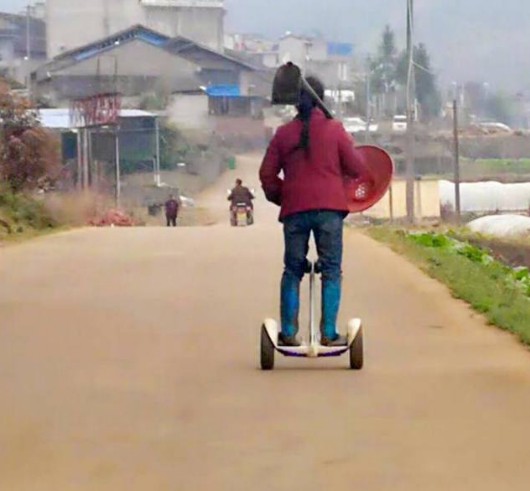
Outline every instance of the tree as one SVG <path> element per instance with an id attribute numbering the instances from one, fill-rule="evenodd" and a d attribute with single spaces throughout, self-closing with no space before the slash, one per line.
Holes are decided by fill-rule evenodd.
<path id="1" fill-rule="evenodd" d="M 415 95 L 416 99 L 420 105 L 423 119 L 430 120 L 439 115 L 441 104 L 441 97 L 436 82 L 436 78 L 433 72 L 429 55 L 426 47 L 422 42 L 419 45 L 414 47 L 415 79 Z M 397 82 L 400 86 L 405 87 L 407 83 L 408 73 L 408 58 L 406 50 L 400 53 L 396 71 L 396 78 Z"/>
<path id="2" fill-rule="evenodd" d="M 372 79 L 372 85 L 375 93 L 385 93 L 395 86 L 396 79 L 397 57 L 398 52 L 395 41 L 395 33 L 388 24 L 382 34 L 382 39 L 377 51 L 377 55 L 371 63 Z"/>
<path id="3" fill-rule="evenodd" d="M 416 97 L 421 107 L 424 120 L 429 120 L 439 115 L 441 106 L 441 99 L 440 94 L 436 85 L 436 78 L 432 71 L 430 58 L 425 45 L 421 42 L 414 50 L 414 59 L 416 66 L 415 72 L 416 92 Z"/>
<path id="4" fill-rule="evenodd" d="M 512 98 L 501 92 L 498 92 L 488 97 L 486 101 L 486 117 L 494 120 L 498 122 L 504 123 L 509 125 L 513 123 L 516 111 L 514 102 Z"/>
<path id="5" fill-rule="evenodd" d="M 47 131 L 41 126 L 36 113 L 28 101 L 17 97 L 11 93 L 8 85 L 0 82 L 0 180 L 4 181 L 14 192 L 37 188 L 44 180 L 56 177 L 59 167 L 59 142 Z"/>

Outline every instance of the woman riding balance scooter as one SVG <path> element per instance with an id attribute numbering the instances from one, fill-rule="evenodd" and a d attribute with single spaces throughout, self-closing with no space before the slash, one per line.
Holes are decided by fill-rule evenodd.
<path id="1" fill-rule="evenodd" d="M 364 158 L 354 147 L 353 141 L 340 122 L 326 117 L 309 91 L 302 89 L 296 119 L 278 129 L 269 146 L 260 169 L 260 180 L 267 199 L 281 207 L 280 218 L 284 228 L 285 254 L 280 298 L 281 328 L 279 343 L 285 346 L 299 346 L 298 325 L 300 283 L 306 271 L 310 234 L 314 235 L 322 276 L 321 344 L 325 346 L 347 345 L 347 338 L 337 333 L 337 320 L 341 297 L 343 238 L 343 220 L 348 214 L 348 207 L 344 185 L 344 177 L 357 178 L 369 178 L 369 172 Z M 317 78 L 308 77 L 307 82 L 322 101 L 324 97 L 324 86 Z M 279 177 L 283 171 L 283 180 Z"/>

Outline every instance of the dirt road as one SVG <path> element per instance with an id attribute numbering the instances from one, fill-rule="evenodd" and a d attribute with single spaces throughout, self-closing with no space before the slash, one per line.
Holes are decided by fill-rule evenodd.
<path id="1" fill-rule="evenodd" d="M 281 229 L 275 221 L 276 210 L 259 201 L 256 227 L 236 230 L 227 226 L 225 189 L 238 174 L 248 180 L 257 170 L 249 158 L 242 168 L 204 196 L 204 202 L 217 209 L 222 222 L 212 227 L 169 230 L 162 228 L 79 230 L 0 250 L 0 490 L 13 491 L 281 491 L 304 490 L 423 491 L 526 491 L 530 484 L 528 453 L 530 445 L 530 354 L 509 336 L 486 325 L 440 286 L 391 252 L 358 233 L 349 231 L 346 238 L 344 320 L 356 314 L 364 318 L 366 329 L 366 369 L 358 374 L 346 369 L 347 359 L 318 362 L 279 360 L 276 372 L 264 373 L 258 369 L 258 328 L 263 317 L 277 314 L 277 286 L 281 270 Z"/>

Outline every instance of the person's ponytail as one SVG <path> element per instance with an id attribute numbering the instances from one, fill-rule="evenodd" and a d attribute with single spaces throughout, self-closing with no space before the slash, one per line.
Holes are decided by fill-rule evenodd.
<path id="1" fill-rule="evenodd" d="M 310 123 L 312 112 L 315 106 L 312 96 L 308 92 L 304 91 L 301 93 L 300 102 L 298 108 L 298 117 L 302 123 L 302 129 L 299 143 L 298 148 L 305 150 L 307 152 L 309 151 L 310 141 Z"/>
<path id="2" fill-rule="evenodd" d="M 309 91 L 302 89 L 300 95 L 300 100 L 297 107 L 298 111 L 298 118 L 302 123 L 302 129 L 299 143 L 297 148 L 302 149 L 308 154 L 310 151 L 310 124 L 312 113 L 317 104 L 317 102 Z M 324 96 L 324 86 L 316 77 L 308 77 L 306 81 L 320 98 L 323 100 Z"/>

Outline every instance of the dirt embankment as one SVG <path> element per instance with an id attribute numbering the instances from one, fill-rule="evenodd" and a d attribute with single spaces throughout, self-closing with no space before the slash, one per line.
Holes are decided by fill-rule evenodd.
<path id="1" fill-rule="evenodd" d="M 512 239 L 504 239 L 472 236 L 466 239 L 475 246 L 481 247 L 491 252 L 492 255 L 503 263 L 513 267 L 525 267 L 530 268 L 530 241 L 528 238 Z"/>

